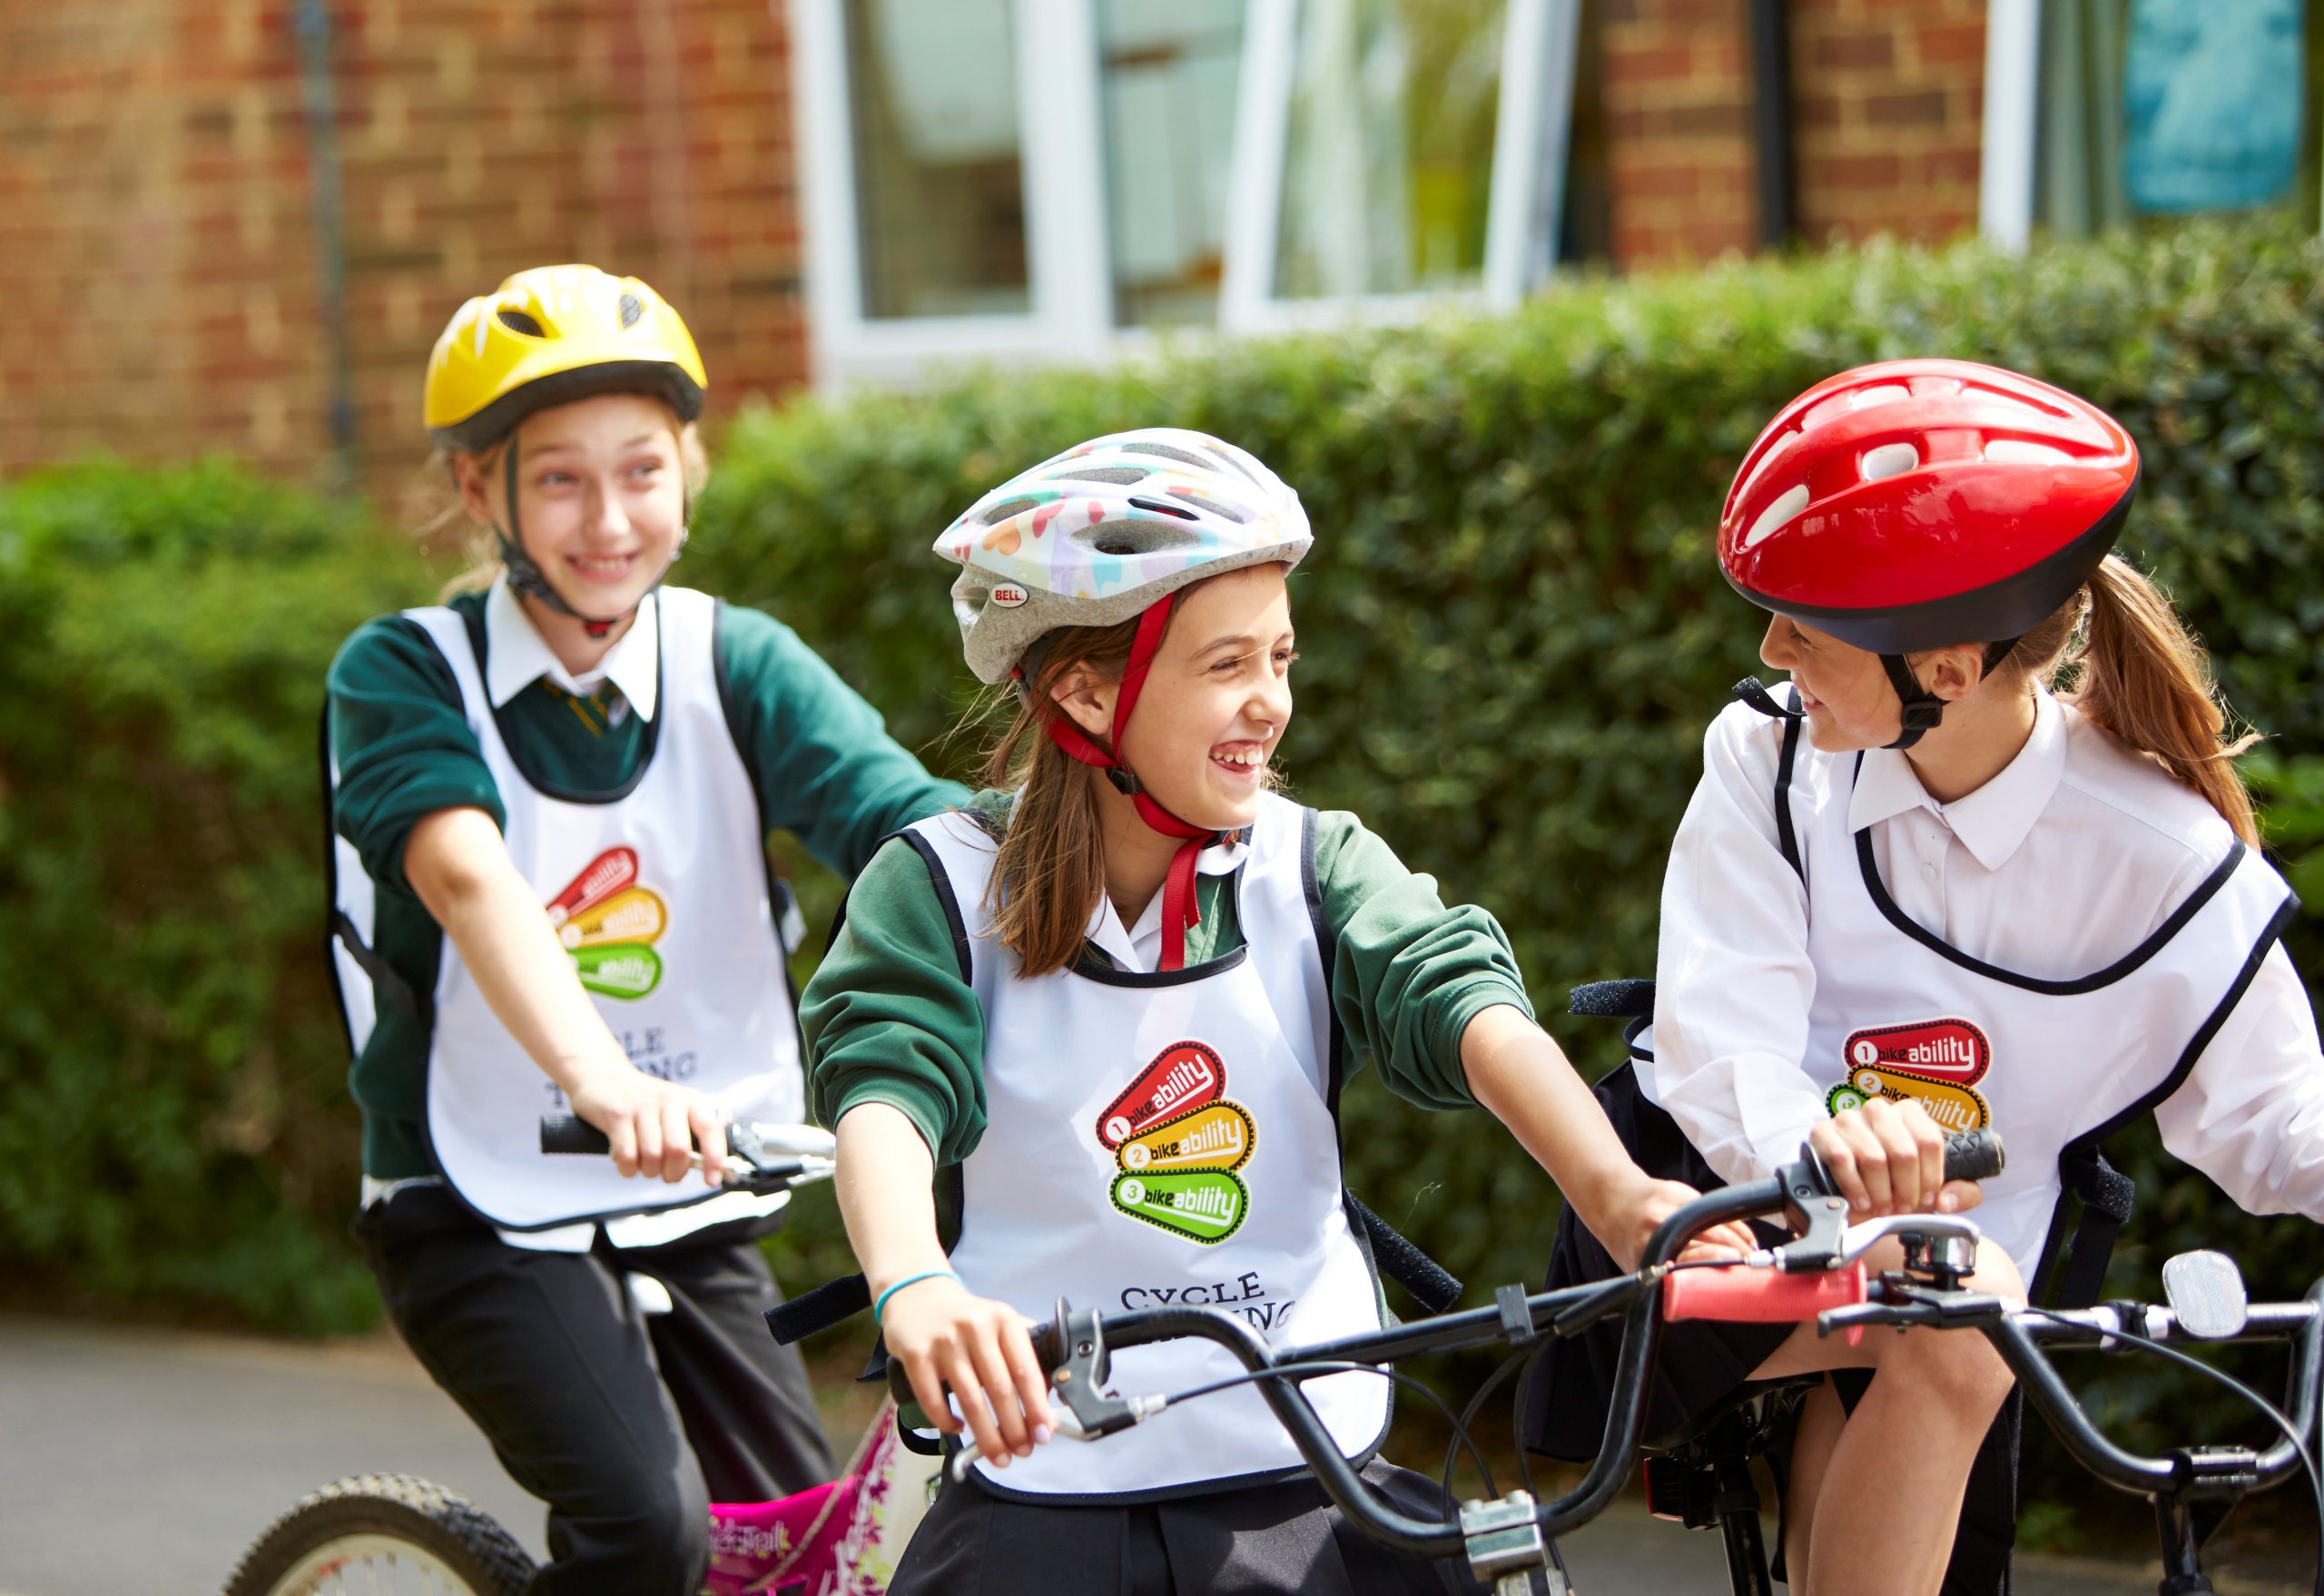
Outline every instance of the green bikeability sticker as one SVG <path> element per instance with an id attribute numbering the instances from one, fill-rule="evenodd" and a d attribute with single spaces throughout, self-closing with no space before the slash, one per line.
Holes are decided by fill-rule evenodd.
<path id="1" fill-rule="evenodd" d="M 1159 1227 L 1206 1245 L 1223 1241 L 1241 1227 L 1247 1212 L 1250 1194 L 1242 1181 L 1231 1172 L 1216 1169 L 1170 1172 L 1150 1171 L 1117 1176 L 1111 1187 L 1111 1201 L 1119 1211 Z"/>
<path id="2" fill-rule="evenodd" d="M 616 944 L 579 949 L 573 951 L 580 981 L 586 990 L 604 996 L 621 999 L 638 999 L 653 991 L 660 981 L 664 967 L 659 956 L 652 947 L 632 944 Z"/>

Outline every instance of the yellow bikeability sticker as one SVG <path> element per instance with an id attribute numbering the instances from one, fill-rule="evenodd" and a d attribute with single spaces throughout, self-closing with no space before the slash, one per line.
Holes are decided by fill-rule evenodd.
<path id="1" fill-rule="evenodd" d="M 1117 1151 L 1119 1167 L 1128 1173 L 1203 1168 L 1233 1171 L 1246 1164 L 1255 1147 L 1256 1129 L 1248 1112 L 1238 1103 L 1222 1101 L 1197 1109 L 1124 1142 Z"/>
<path id="2" fill-rule="evenodd" d="M 1987 1107 L 1977 1092 L 1951 1083 L 1920 1078 L 1892 1069 L 1864 1068 L 1853 1071 L 1846 1083 L 1833 1088 L 1827 1098 L 1827 1110 L 1835 1114 L 1860 1106 L 1874 1098 L 1884 1098 L 1893 1102 L 1910 1098 L 1918 1100 L 1936 1124 L 1948 1134 L 1987 1128 L 1991 1118 Z"/>
<path id="3" fill-rule="evenodd" d="M 1113 1181 L 1110 1197 L 1118 1211 L 1206 1246 L 1227 1239 L 1245 1222 L 1249 1204 L 1249 1191 L 1238 1177 L 1223 1169 L 1123 1174 Z"/>
<path id="4" fill-rule="evenodd" d="M 663 960 L 652 946 L 667 930 L 668 911 L 660 894 L 638 883 L 639 860 L 634 849 L 618 847 L 604 851 L 546 905 L 550 922 L 574 960 L 582 986 L 595 994 L 622 1000 L 639 1000 L 656 989 L 664 972 Z"/>

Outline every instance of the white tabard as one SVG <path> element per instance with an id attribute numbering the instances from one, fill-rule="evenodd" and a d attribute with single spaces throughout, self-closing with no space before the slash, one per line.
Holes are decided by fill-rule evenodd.
<path id="1" fill-rule="evenodd" d="M 951 1261 L 969 1288 L 1047 1322 L 1059 1297 L 1105 1313 L 1178 1304 L 1226 1309 L 1280 1345 L 1365 1332 L 1383 1324 L 1378 1277 L 1345 1213 L 1335 1122 L 1333 1021 L 1305 859 L 1313 836 L 1311 813 L 1272 795 L 1264 801 L 1235 884 L 1245 947 L 1184 971 L 1122 972 L 1087 958 L 1078 968 L 1026 980 L 990 935 L 985 902 L 995 844 L 961 814 L 925 820 L 906 831 L 955 909 L 968 976 L 985 1014 L 987 1128 L 962 1168 L 962 1222 Z M 1153 1498 L 1294 1473 L 1305 1465 L 1261 1398 L 1248 1386 L 1200 1398 L 1095 1444 L 1052 1443 L 980 1480 L 995 1494 L 1049 1501 Z M 1213 1344 L 1190 1339 L 1123 1350 L 1113 1355 L 1115 1388 L 1126 1394 L 1173 1394 L 1236 1374 L 1242 1366 Z M 1361 1460 L 1378 1447 L 1390 1412 L 1386 1380 L 1364 1374 L 1311 1380 L 1305 1388 L 1346 1456 Z"/>

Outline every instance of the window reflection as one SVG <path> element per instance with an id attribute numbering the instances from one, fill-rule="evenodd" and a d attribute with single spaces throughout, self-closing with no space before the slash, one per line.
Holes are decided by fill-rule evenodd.
<path id="1" fill-rule="evenodd" d="M 1275 291 L 1285 298 L 1338 297 L 1475 286 L 1481 277 L 1492 165 L 1504 5 L 1468 0 L 1307 0 L 1302 6 L 1284 177 Z"/>
<path id="2" fill-rule="evenodd" d="M 1099 0 L 1096 12 L 1116 324 L 1211 323 L 1216 319 L 1244 25 L 1244 0 Z"/>
<path id="3" fill-rule="evenodd" d="M 1022 154 L 1009 0 L 847 0 L 846 19 L 863 314 L 873 319 L 1027 312 L 1029 309 Z"/>

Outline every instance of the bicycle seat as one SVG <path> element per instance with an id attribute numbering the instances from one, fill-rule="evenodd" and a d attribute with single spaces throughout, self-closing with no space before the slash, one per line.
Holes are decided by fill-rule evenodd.
<path id="1" fill-rule="evenodd" d="M 1755 1446 L 1780 1423 L 1786 1422 L 1808 1394 L 1824 1382 L 1821 1374 L 1814 1374 L 1773 1380 L 1746 1382 L 1673 1431 L 1641 1442 L 1641 1452 L 1653 1455 L 1676 1455 L 1700 1447 L 1729 1419 L 1740 1420 L 1747 1441 Z"/>

